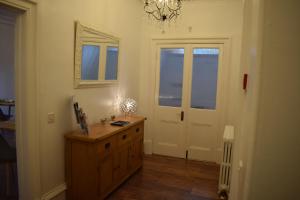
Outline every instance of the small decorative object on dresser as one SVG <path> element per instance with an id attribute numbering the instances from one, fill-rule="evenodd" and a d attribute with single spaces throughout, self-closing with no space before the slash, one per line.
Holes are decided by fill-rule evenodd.
<path id="1" fill-rule="evenodd" d="M 74 102 L 74 104 L 73 105 L 76 118 L 78 125 L 79 123 L 81 128 L 84 132 L 84 134 L 88 134 L 89 133 L 87 121 L 86 122 L 87 117 L 85 113 L 83 111 L 81 107 L 80 109 L 78 102 Z"/>
<path id="2" fill-rule="evenodd" d="M 65 146 L 66 154 L 66 168 L 67 196 L 67 200 L 102 200 L 140 168 L 142 167 L 143 159 L 144 117 L 134 116 L 127 116 L 126 121 L 130 123 L 126 126 L 113 126 L 108 123 L 102 124 L 100 123 L 90 126 L 89 135 L 84 135 L 79 132 L 81 131 L 75 131 L 65 135 L 66 147 Z M 125 120 L 124 117 L 117 117 L 116 120 Z"/>
<path id="3" fill-rule="evenodd" d="M 116 126 L 125 126 L 131 123 L 127 121 L 114 121 L 116 122 L 112 122 L 111 125 Z"/>
<path id="4" fill-rule="evenodd" d="M 126 115 L 130 115 L 131 113 L 135 113 L 137 110 L 137 104 L 135 100 L 130 98 L 127 98 L 125 99 L 121 102 L 120 107 L 121 111 L 125 114 L 125 119 L 126 117 Z"/>

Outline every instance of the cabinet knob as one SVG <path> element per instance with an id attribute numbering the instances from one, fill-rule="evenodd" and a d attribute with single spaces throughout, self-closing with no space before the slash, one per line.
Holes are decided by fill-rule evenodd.
<path id="1" fill-rule="evenodd" d="M 136 132 L 139 132 L 140 130 L 140 128 L 138 128 L 137 127 Z"/>
<path id="2" fill-rule="evenodd" d="M 105 149 L 109 149 L 111 144 L 110 143 L 106 143 L 105 145 Z"/>
<path id="3" fill-rule="evenodd" d="M 124 141 L 127 137 L 127 135 L 123 135 L 122 138 Z"/>

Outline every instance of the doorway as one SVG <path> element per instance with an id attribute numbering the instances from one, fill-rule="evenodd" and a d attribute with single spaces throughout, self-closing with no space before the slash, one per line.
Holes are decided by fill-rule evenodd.
<path id="1" fill-rule="evenodd" d="M 157 154 L 189 159 L 214 162 L 218 163 L 221 156 L 221 146 L 222 126 L 224 119 L 226 92 L 226 78 L 227 72 L 224 63 L 224 43 L 200 43 L 195 42 L 187 43 L 176 43 L 170 44 L 161 43 L 156 45 L 156 76 L 155 99 L 154 107 L 155 131 L 153 147 L 153 152 Z"/>
<path id="2" fill-rule="evenodd" d="M 4 6 L 0 6 L 0 80 L 0 150 L 0 199 L 18 199 L 18 184 L 16 139 L 15 112 L 15 48 L 15 42 L 16 20 L 18 13 L 13 9 Z"/>
<path id="3" fill-rule="evenodd" d="M 14 93 L 16 98 L 15 105 L 14 117 L 16 124 L 16 151 L 18 182 L 18 199 L 40 199 L 40 170 L 39 147 L 38 123 L 39 115 L 38 109 L 39 105 L 38 90 L 38 70 L 36 64 L 36 1 L 8 0 L 0 0 L 0 7 L 13 12 L 17 13 L 15 24 L 15 28 L 14 63 L 14 79 L 15 89 Z"/>

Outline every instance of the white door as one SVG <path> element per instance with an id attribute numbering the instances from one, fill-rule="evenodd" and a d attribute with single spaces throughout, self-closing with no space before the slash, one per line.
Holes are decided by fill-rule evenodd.
<path id="1" fill-rule="evenodd" d="M 223 78 L 222 65 L 222 54 L 223 50 L 221 45 L 209 44 L 203 45 L 191 45 L 191 53 L 189 54 L 191 63 L 188 67 L 190 68 L 189 73 L 189 84 L 188 105 L 185 110 L 186 112 L 186 131 L 188 156 L 189 159 L 217 162 L 221 153 L 218 149 L 222 135 L 221 124 L 221 117 L 224 110 L 222 88 L 222 83 L 224 84 Z"/>
<path id="2" fill-rule="evenodd" d="M 185 156 L 185 124 L 182 118 L 183 111 L 186 106 L 186 84 L 184 84 L 186 76 L 187 57 L 184 55 L 188 48 L 183 45 L 179 46 L 173 45 L 163 46 L 161 45 L 157 47 L 157 78 L 155 101 L 155 127 L 154 146 L 153 151 L 157 154 L 165 155 L 184 158 Z"/>
<path id="3" fill-rule="evenodd" d="M 186 45 L 168 46 L 159 45 L 157 51 L 157 78 L 155 102 L 155 130 L 154 145 L 153 152 L 158 154 L 184 158 L 187 154 L 189 159 L 217 162 L 221 151 L 218 150 L 222 133 L 220 122 L 224 109 L 223 96 L 222 91 L 223 87 L 220 80 L 223 80 L 222 59 L 222 54 L 223 50 L 221 44 L 184 44 Z"/>

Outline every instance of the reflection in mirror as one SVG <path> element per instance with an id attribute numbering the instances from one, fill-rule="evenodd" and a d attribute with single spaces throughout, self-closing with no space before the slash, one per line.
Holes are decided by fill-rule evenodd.
<path id="1" fill-rule="evenodd" d="M 117 71 L 118 61 L 118 54 L 119 50 L 118 47 L 113 47 L 107 46 L 106 62 L 105 79 L 106 80 L 117 80 L 117 76 L 118 70 Z"/>
<path id="2" fill-rule="evenodd" d="M 98 80 L 99 64 L 100 46 L 92 45 L 83 45 L 82 48 L 82 57 L 81 76 L 81 80 Z"/>

